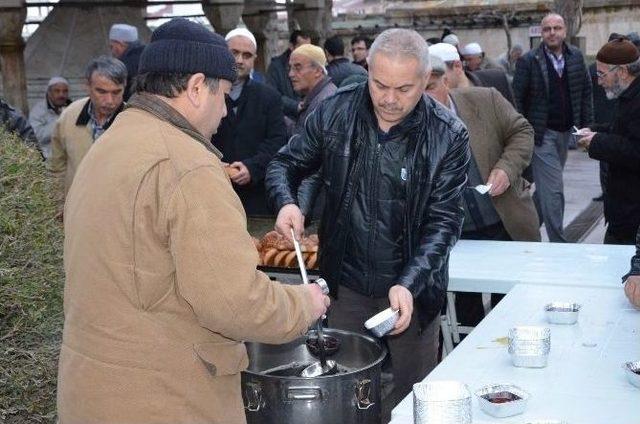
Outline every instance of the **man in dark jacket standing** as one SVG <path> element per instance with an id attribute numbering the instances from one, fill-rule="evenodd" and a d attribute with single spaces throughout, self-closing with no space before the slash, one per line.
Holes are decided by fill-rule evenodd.
<path id="1" fill-rule="evenodd" d="M 266 178 L 268 196 L 279 212 L 275 228 L 289 238 L 292 227 L 297 237 L 302 235 L 305 218 L 299 207 L 299 198 L 308 194 L 295 189 L 300 179 L 317 172 L 327 195 L 319 226 L 321 273 L 328 282 L 335 299 L 329 320 L 331 326 L 361 332 L 366 319 L 389 306 L 400 313 L 393 331 L 386 338 L 391 353 L 394 382 L 393 402 L 397 402 L 409 393 L 413 384 L 423 379 L 437 363 L 439 315 L 448 285 L 448 254 L 460 235 L 463 216 L 460 197 L 465 186 L 470 153 L 467 133 L 462 123 L 436 102 L 423 95 L 430 73 L 428 47 L 423 38 L 413 30 L 391 29 L 380 34 L 371 46 L 369 57 L 369 77 L 368 82 L 343 88 L 324 102 L 308 117 L 302 134 L 294 136 L 269 165 Z"/>
<path id="2" fill-rule="evenodd" d="M 223 161 L 228 164 L 227 170 L 235 190 L 242 202 L 247 215 L 267 216 L 274 214 L 267 206 L 264 185 L 264 175 L 269 162 L 286 141 L 286 132 L 280 95 L 273 89 L 250 78 L 255 62 L 257 47 L 255 38 L 251 32 L 244 28 L 238 28 L 229 32 L 225 37 L 236 64 L 237 76 L 226 99 L 227 116 L 222 120 L 219 128 L 212 140 L 214 144 L 223 154 Z"/>
<path id="3" fill-rule="evenodd" d="M 524 115 L 534 127 L 535 135 L 535 145 L 532 163 L 533 176 L 536 187 L 534 198 L 540 219 L 545 225 L 550 242 L 566 242 L 563 230 L 564 204 L 563 181 L 563 171 L 567 156 L 567 152 L 572 136 L 572 127 L 588 126 L 592 120 L 592 98 L 591 81 L 580 50 L 565 43 L 566 30 L 563 18 L 556 14 L 549 14 L 543 18 L 541 25 L 543 43 L 537 48 L 532 50 L 517 61 L 513 84 L 513 89 L 518 111 Z"/>
<path id="4" fill-rule="evenodd" d="M 114 57 L 124 63 L 127 69 L 128 76 L 123 98 L 126 103 L 132 94 L 131 89 L 133 82 L 138 72 L 140 57 L 145 46 L 139 41 L 137 28 L 133 26 L 125 24 L 113 24 L 109 32 L 110 49 Z"/>
<path id="5" fill-rule="evenodd" d="M 289 58 L 293 50 L 302 45 L 311 43 L 311 37 L 306 33 L 300 30 L 296 30 L 291 33 L 289 43 L 289 47 L 285 52 L 278 56 L 272 58 L 267 70 L 267 83 L 275 89 L 281 94 L 285 115 L 294 120 L 297 118 L 299 111 L 300 98 L 294 90 L 288 75 L 288 70 Z"/>
<path id="6" fill-rule="evenodd" d="M 640 53 L 631 42 L 623 38 L 619 38 L 608 43 L 599 50 L 596 59 L 597 74 L 600 84 L 604 89 L 608 99 L 617 99 L 618 103 L 613 123 L 609 130 L 594 132 L 589 129 L 582 129 L 579 144 L 588 150 L 589 157 L 608 163 L 607 185 L 604 200 L 605 217 L 608 224 L 604 242 L 610 244 L 634 244 L 637 229 L 640 224 L 640 77 Z"/>
<path id="7" fill-rule="evenodd" d="M 352 75 L 360 74 L 361 75 L 367 75 L 367 71 L 363 67 L 353 63 L 347 58 L 344 55 L 345 46 L 341 37 L 336 35 L 326 40 L 324 44 L 324 47 L 328 63 L 327 68 L 327 72 L 332 81 L 337 87 L 341 86 L 343 80 Z"/>

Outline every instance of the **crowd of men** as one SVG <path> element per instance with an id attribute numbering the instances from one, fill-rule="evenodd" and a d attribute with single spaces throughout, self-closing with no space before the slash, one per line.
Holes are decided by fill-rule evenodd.
<path id="1" fill-rule="evenodd" d="M 60 76 L 50 79 L 44 99 L 33 108 L 28 122 L 7 104 L 0 103 L 0 119 L 27 140 L 36 141 L 49 169 L 59 183 L 60 215 L 65 225 L 65 328 L 60 360 L 58 405 L 61 422 L 198 422 L 244 422 L 238 374 L 248 363 L 242 341 L 283 343 L 302 335 L 332 304 L 328 315 L 330 326 L 360 332 L 366 319 L 389 306 L 399 311 L 398 323 L 385 341 L 390 350 L 394 389 L 390 402 L 397 403 L 437 364 L 440 312 L 446 299 L 448 254 L 458 239 L 540 241 L 543 222 L 551 242 L 566 242 L 563 230 L 564 200 L 562 174 L 572 142 L 602 163 L 607 243 L 637 244 L 640 256 L 640 62 L 637 37 L 614 34 L 599 51 L 591 74 L 579 49 L 567 44 L 564 20 L 553 12 L 542 19 L 542 43 L 527 53 L 518 44 L 494 62 L 476 41 L 463 45 L 453 32 L 428 41 L 413 30 L 391 29 L 373 39 L 357 36 L 351 42 L 351 59 L 341 38 L 336 35 L 317 47 L 303 30 L 292 32 L 287 50 L 271 60 L 264 78 L 254 68 L 258 46 L 251 31 L 238 27 L 222 37 L 185 19 L 174 19 L 155 30 L 148 45 L 140 44 L 136 27 L 114 24 L 109 35 L 112 55 L 92 59 L 85 73 L 88 96 L 71 102 L 68 82 Z M 257 255 L 246 229 L 246 216 L 276 216 L 276 229 L 288 238 L 301 236 L 312 217 L 319 220 L 320 271 L 329 284 L 331 299 L 315 285 L 305 287 L 281 286 L 256 269 Z M 628 298 L 640 308 L 640 258 L 634 257 L 625 288 Z M 458 306 L 472 325 L 481 318 L 479 298 L 460 297 Z"/>

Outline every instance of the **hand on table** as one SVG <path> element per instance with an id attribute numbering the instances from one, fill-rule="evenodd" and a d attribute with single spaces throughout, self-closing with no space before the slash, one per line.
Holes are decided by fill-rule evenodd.
<path id="1" fill-rule="evenodd" d="M 626 295 L 629 300 L 636 308 L 640 308 L 640 276 L 630 276 L 627 280 L 625 284 L 624 289 Z"/>

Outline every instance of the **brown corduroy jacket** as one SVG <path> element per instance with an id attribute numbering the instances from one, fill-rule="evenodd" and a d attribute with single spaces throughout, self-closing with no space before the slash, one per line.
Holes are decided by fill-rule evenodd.
<path id="1" fill-rule="evenodd" d="M 471 149 L 482 177 L 485 182 L 493 168 L 499 168 L 506 172 L 511 186 L 501 195 L 491 198 L 506 230 L 513 240 L 522 241 L 540 241 L 539 221 L 530 192 L 526 187 L 527 183 L 521 176 L 523 171 L 531 161 L 534 147 L 533 128 L 495 88 L 470 87 L 451 90 L 450 95 L 454 102 L 459 117 L 468 129 Z"/>
<path id="2" fill-rule="evenodd" d="M 240 372 L 249 365 L 244 341 L 279 343 L 289 341 L 304 334 L 312 322 L 310 299 L 303 287 L 279 285 L 257 270 L 258 255 L 246 228 L 246 216 L 214 149 L 199 142 L 183 130 L 149 112 L 132 107 L 121 113 L 107 132 L 97 140 L 80 165 L 66 202 L 64 259 L 66 275 L 64 301 L 65 321 L 58 376 L 58 412 L 61 424 L 212 423 L 245 423 L 240 387 Z"/>

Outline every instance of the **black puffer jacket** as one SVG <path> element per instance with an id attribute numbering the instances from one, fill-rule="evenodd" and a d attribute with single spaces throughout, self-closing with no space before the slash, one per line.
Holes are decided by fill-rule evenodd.
<path id="1" fill-rule="evenodd" d="M 408 288 L 416 299 L 421 323 L 427 322 L 440 312 L 448 286 L 448 258 L 450 250 L 459 238 L 463 216 L 461 205 L 461 194 L 466 182 L 466 175 L 470 154 L 467 131 L 461 122 L 434 101 L 424 96 L 418 106 L 416 120 L 421 123 L 406 137 L 406 204 L 404 214 L 397 216 L 402 230 L 404 267 L 394 282 Z M 319 230 L 321 252 L 320 263 L 321 274 L 328 280 L 333 295 L 337 295 L 348 231 L 370 231 L 364 223 L 356 228 L 348 223 L 357 222 L 351 215 L 354 190 L 363 174 L 363 168 L 369 165 L 362 160 L 365 141 L 377 138 L 377 123 L 373 113 L 367 83 L 343 87 L 333 96 L 324 101 L 307 120 L 304 133 L 291 138 L 270 163 L 265 180 L 269 199 L 277 210 L 287 204 L 298 204 L 297 196 L 305 197 L 308 193 L 297 193 L 297 187 L 301 179 L 319 170 L 326 197 Z"/>
<path id="2" fill-rule="evenodd" d="M 549 87 L 549 76 L 544 51 L 542 45 L 530 51 L 518 60 L 513 81 L 513 90 L 517 109 L 531 124 L 534 128 L 536 145 L 540 145 L 547 127 L 550 96 L 556 96 L 560 93 L 550 92 Z M 592 92 L 591 81 L 582 54 L 579 49 L 565 44 L 564 56 L 572 108 L 574 125 L 580 128 L 589 126 L 593 119 Z"/>

